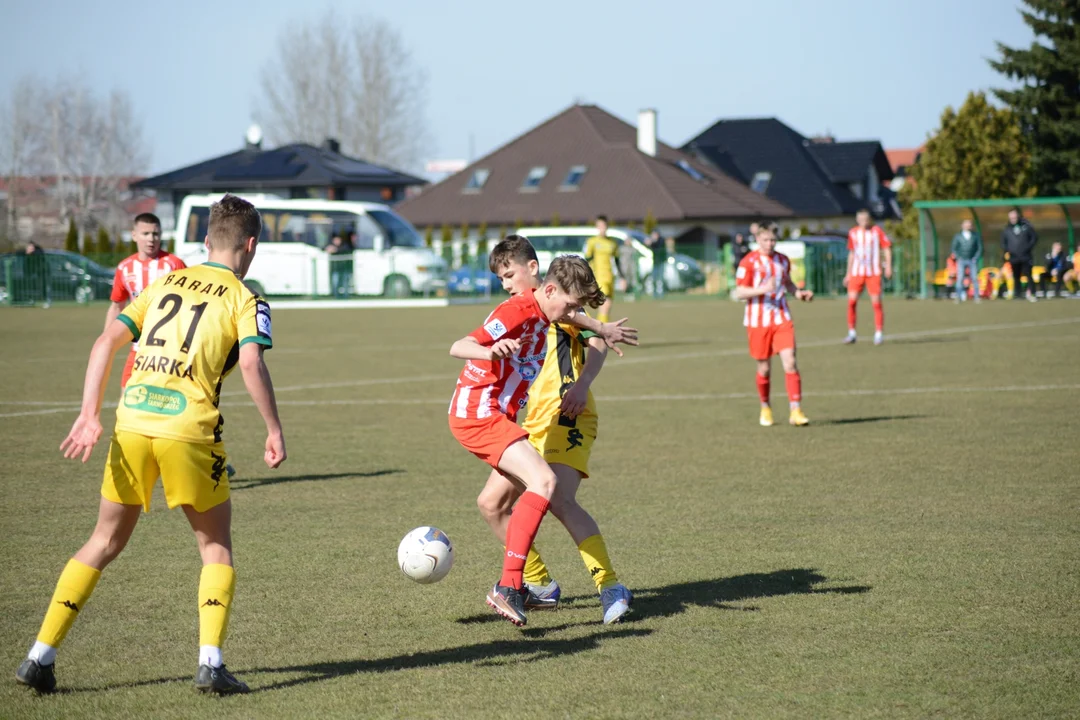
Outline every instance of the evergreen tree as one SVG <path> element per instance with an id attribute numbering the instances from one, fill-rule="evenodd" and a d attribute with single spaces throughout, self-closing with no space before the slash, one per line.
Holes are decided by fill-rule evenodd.
<path id="1" fill-rule="evenodd" d="M 645 216 L 643 223 L 643 230 L 646 235 L 650 235 L 657 226 L 657 220 L 651 208 L 649 208 Z"/>
<path id="2" fill-rule="evenodd" d="M 80 252 L 79 241 L 79 235 L 78 230 L 73 219 L 69 220 L 69 225 L 65 240 L 64 249 L 69 252 L 78 253 Z"/>
<path id="3" fill-rule="evenodd" d="M 1010 48 L 998 42 L 1001 59 L 988 61 L 993 68 L 1010 79 L 1021 83 L 1020 88 L 994 90 L 995 95 L 1012 109 L 1020 119 L 1031 151 L 1032 180 L 1040 194 L 1049 196 L 1080 195 L 1080 0 L 1022 0 L 1027 7 L 1019 12 L 1036 37 L 1029 49 Z"/>
<path id="4" fill-rule="evenodd" d="M 106 255 L 112 253 L 112 245 L 110 237 L 104 226 L 99 226 L 96 241 L 95 252 L 99 254 Z"/>
<path id="5" fill-rule="evenodd" d="M 1018 119 L 1010 109 L 998 109 L 989 103 L 984 93 L 972 92 L 957 112 L 948 106 L 942 114 L 940 128 L 927 142 L 925 149 L 911 171 L 912 182 L 907 182 L 900 191 L 898 199 L 903 210 L 903 220 L 886 226 L 887 232 L 901 239 L 913 240 L 918 237 L 918 214 L 913 207 L 914 201 L 922 200 L 978 199 L 1024 197 L 1032 194 L 1030 179 L 1030 158 Z"/>

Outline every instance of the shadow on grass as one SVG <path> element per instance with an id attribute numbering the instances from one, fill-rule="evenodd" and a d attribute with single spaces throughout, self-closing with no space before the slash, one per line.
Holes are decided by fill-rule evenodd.
<path id="1" fill-rule="evenodd" d="M 836 587 L 818 587 L 829 580 L 814 569 L 788 569 L 764 573 L 753 573 L 718 579 L 675 584 L 654 588 L 636 590 L 631 614 L 625 617 L 629 622 L 657 617 L 669 617 L 686 611 L 690 606 L 711 607 L 728 610 L 757 611 L 758 607 L 751 605 L 734 606 L 730 604 L 747 600 L 797 594 L 819 595 L 838 594 L 862 594 L 871 590 L 871 586 L 859 585 Z"/>
<path id="2" fill-rule="evenodd" d="M 368 472 L 336 473 L 286 476 L 273 476 L 262 478 L 244 479 L 236 481 L 230 485 L 230 490 L 242 490 L 285 483 L 302 482 L 309 482 L 350 478 L 366 478 L 382 476 L 406 472 L 400 469 L 385 469 Z"/>
<path id="3" fill-rule="evenodd" d="M 868 423 L 894 421 L 904 420 L 919 419 L 928 417 L 924 415 L 911 414 L 909 415 L 893 415 L 845 418 L 815 421 L 815 425 L 847 425 Z"/>

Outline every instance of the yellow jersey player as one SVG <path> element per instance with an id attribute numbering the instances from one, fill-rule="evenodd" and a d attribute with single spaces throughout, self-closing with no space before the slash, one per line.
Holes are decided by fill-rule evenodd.
<path id="1" fill-rule="evenodd" d="M 269 306 L 241 283 L 254 256 L 261 227 L 259 212 L 248 202 L 229 194 L 210 208 L 207 242 L 209 262 L 173 272 L 150 285 L 107 327 L 92 348 L 85 378 L 81 413 L 61 446 L 65 457 L 87 461 L 102 432 L 100 408 L 114 353 L 124 344 L 141 341 L 130 378 L 116 413 L 116 424 L 108 452 L 96 526 L 89 541 L 70 560 L 60 576 L 37 639 L 16 675 L 18 681 L 42 693 L 55 690 L 54 664 L 58 647 L 91 595 L 104 568 L 124 549 L 160 475 L 168 507 L 181 506 L 196 536 L 203 563 L 198 594 L 200 641 L 196 688 L 221 695 L 249 690 L 226 669 L 221 655 L 235 587 L 231 537 L 231 503 L 222 433 L 224 421 L 218 409 L 222 380 L 238 364 L 246 386 L 267 427 L 264 462 L 275 469 L 287 458 L 270 375 L 263 361 L 263 350 L 272 346 Z"/>
<path id="2" fill-rule="evenodd" d="M 550 466 L 557 480 L 550 502 L 550 510 L 568 530 L 600 595 L 604 624 L 618 622 L 630 609 L 632 594 L 618 579 L 607 551 L 605 541 L 594 519 L 577 501 L 576 494 L 582 479 L 588 477 L 588 460 L 597 435 L 598 417 L 590 386 L 602 367 L 608 347 L 600 337 L 589 331 L 564 323 L 553 323 L 548 333 L 545 359 L 529 395 L 528 414 L 523 426 L 531 443 Z M 502 280 L 504 288 L 514 296 L 539 287 L 538 261 L 535 250 L 524 237 L 511 235 L 493 249 L 489 259 L 490 267 Z M 494 469 L 478 499 L 478 508 L 498 538 L 505 539 L 512 508 L 521 494 L 520 486 Z M 528 591 L 524 606 L 532 609 L 557 607 L 561 592 L 534 545 L 527 554 L 524 571 L 525 586 Z"/>
<path id="3" fill-rule="evenodd" d="M 593 270 L 594 275 L 601 289 L 607 299 L 597 312 L 597 319 L 602 323 L 607 322 L 610 317 L 615 284 L 614 279 L 615 258 L 618 248 L 618 243 L 614 239 L 607 236 L 608 220 L 606 216 L 600 214 L 596 221 L 597 235 L 589 238 L 586 242 L 583 253 Z"/>

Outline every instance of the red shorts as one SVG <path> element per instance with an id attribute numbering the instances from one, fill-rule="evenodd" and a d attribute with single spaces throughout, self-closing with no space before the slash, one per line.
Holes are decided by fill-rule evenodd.
<path id="1" fill-rule="evenodd" d="M 127 384 L 130 378 L 137 353 L 135 349 L 132 349 L 128 356 L 123 369 L 121 381 L 121 389 L 123 389 Z"/>
<path id="2" fill-rule="evenodd" d="M 864 289 L 872 296 L 880 296 L 882 293 L 882 280 L 881 276 L 851 276 L 848 281 L 847 289 L 849 293 L 860 294 Z"/>
<path id="3" fill-rule="evenodd" d="M 795 339 L 793 323 L 787 320 L 781 324 L 755 328 L 751 326 L 747 328 L 749 342 L 750 356 L 756 360 L 767 360 L 782 350 L 795 348 Z"/>
<path id="4" fill-rule="evenodd" d="M 495 469 L 505 451 L 514 442 L 528 437 L 528 433 L 505 415 L 499 414 L 483 419 L 470 418 L 464 419 L 449 415 L 449 423 L 452 434 L 464 448 Z"/>

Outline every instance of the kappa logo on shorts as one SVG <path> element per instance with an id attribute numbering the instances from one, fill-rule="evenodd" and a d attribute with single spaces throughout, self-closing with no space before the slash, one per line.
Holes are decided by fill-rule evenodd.
<path id="1" fill-rule="evenodd" d="M 582 446 L 583 435 L 579 428 L 573 428 L 568 432 L 567 437 L 570 443 L 566 451 L 568 452 L 574 448 Z"/>
<path id="2" fill-rule="evenodd" d="M 210 452 L 211 456 L 214 461 L 211 469 L 210 478 L 214 483 L 213 491 L 216 491 L 221 480 L 226 471 L 226 458 L 212 451 Z"/>

